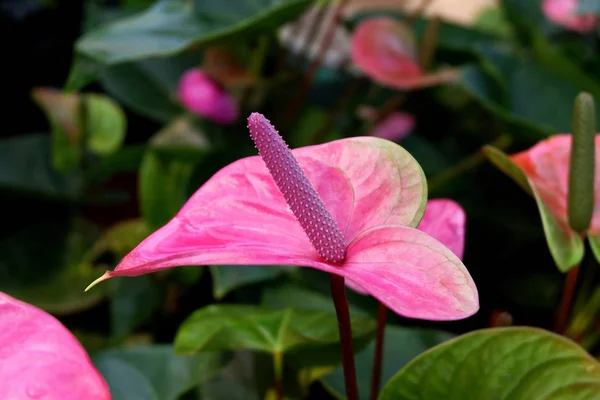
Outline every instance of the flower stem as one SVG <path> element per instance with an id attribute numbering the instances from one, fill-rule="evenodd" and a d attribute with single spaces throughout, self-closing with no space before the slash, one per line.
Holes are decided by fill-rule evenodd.
<path id="1" fill-rule="evenodd" d="M 374 360 L 372 376 L 370 400 L 376 400 L 378 396 L 380 387 L 383 356 L 383 350 L 385 329 L 387 314 L 387 308 L 383 303 L 379 302 L 375 348 Z"/>
<path id="2" fill-rule="evenodd" d="M 288 111 L 285 116 L 285 122 L 290 123 L 294 119 L 304 103 L 309 89 L 329 47 L 333 41 L 336 29 L 341 19 L 343 10 L 348 0 L 339 0 L 339 1 L 333 14 L 333 18 L 329 23 L 328 30 L 325 35 L 314 61 L 310 65 L 304 76 L 299 93 L 293 98 L 295 99 L 288 109 Z"/>
<path id="3" fill-rule="evenodd" d="M 343 277 L 333 274 L 329 274 L 331 293 L 335 308 L 338 321 L 340 340 L 342 351 L 342 357 L 345 386 L 347 400 L 358 400 L 358 388 L 354 358 L 351 324 L 349 309 L 345 291 L 345 281 Z"/>
<path id="4" fill-rule="evenodd" d="M 276 400 L 283 400 L 283 357 L 281 352 L 277 351 L 273 353 L 274 372 L 275 378 L 275 384 Z"/>
<path id="5" fill-rule="evenodd" d="M 564 288 L 559 308 L 558 315 L 554 331 L 560 334 L 564 333 L 572 301 L 574 296 L 575 290 L 577 284 L 577 280 L 579 272 L 579 265 L 576 265 L 568 271 L 566 276 Z"/>

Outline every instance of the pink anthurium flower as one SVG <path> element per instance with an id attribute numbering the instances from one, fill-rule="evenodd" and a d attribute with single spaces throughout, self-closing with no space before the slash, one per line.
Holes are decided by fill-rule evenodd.
<path id="1" fill-rule="evenodd" d="M 114 271 L 108 271 L 94 283 L 116 276 L 134 276 L 182 265 L 242 264 L 247 265 L 294 265 L 314 268 L 352 280 L 395 312 L 408 317 L 436 320 L 448 320 L 464 318 L 478 311 L 478 295 L 474 282 L 458 257 L 436 239 L 414 228 L 422 217 L 426 195 L 425 177 L 418 164 L 404 149 L 392 142 L 372 137 L 349 138 L 290 151 L 273 127 L 261 114 L 253 113 L 248 119 L 250 131 L 262 157 L 251 157 L 239 160 L 220 170 L 195 193 L 172 220 L 141 243 L 121 261 Z"/>
<path id="2" fill-rule="evenodd" d="M 401 112 L 393 112 L 376 125 L 369 133 L 369 135 L 392 141 L 399 141 L 410 135 L 416 123 L 414 116 L 410 114 Z M 377 115 L 377 111 L 375 108 L 367 106 L 363 106 L 358 109 L 358 115 L 368 121 L 372 121 L 376 119 Z"/>
<path id="3" fill-rule="evenodd" d="M 594 31 L 598 23 L 596 15 L 579 15 L 576 13 L 580 0 L 544 0 L 542 4 L 542 11 L 549 20 L 570 30 L 582 33 L 586 33 Z"/>
<path id="4" fill-rule="evenodd" d="M 376 17 L 365 20 L 358 25 L 353 32 L 351 42 L 351 59 L 355 66 L 376 82 L 394 89 L 405 90 L 416 89 L 437 84 L 441 82 L 451 80 L 456 77 L 456 72 L 452 70 L 444 70 L 434 74 L 425 74 L 418 62 L 414 37 L 409 27 L 390 17 Z"/>
<path id="5" fill-rule="evenodd" d="M 452 251 L 457 256 L 462 259 L 464 251 L 465 241 L 465 231 L 466 215 L 460 205 L 454 201 L 449 199 L 434 199 L 428 201 L 426 209 L 422 219 L 418 226 L 418 230 L 426 233 L 438 240 Z M 346 280 L 347 286 L 362 294 L 367 294 L 367 292 L 350 280 Z"/>
<path id="6" fill-rule="evenodd" d="M 190 111 L 216 123 L 226 125 L 232 124 L 237 119 L 238 113 L 238 108 L 234 98 L 227 93 L 219 84 L 214 81 L 203 71 L 197 68 L 193 68 L 185 72 L 180 79 L 178 89 L 178 97 L 183 106 Z"/>
<path id="7" fill-rule="evenodd" d="M 571 134 L 560 134 L 539 142 L 530 149 L 510 156 L 510 160 L 520 169 L 527 179 L 530 189 L 538 202 L 542 216 L 545 232 L 549 240 L 564 244 L 556 246 L 551 245 L 550 249 L 560 269 L 566 271 L 580 262 L 583 255 L 583 245 L 580 235 L 571 228 L 568 222 L 568 213 L 567 209 L 571 144 Z M 595 211 L 588 232 L 591 246 L 597 258 L 600 258 L 600 170 L 600 163 L 596 162 L 595 169 Z M 596 152 L 600 151 L 600 136 L 596 135 Z"/>
<path id="8" fill-rule="evenodd" d="M 0 292 L 0 399 L 39 400 L 45 399 L 52 400 L 110 400 L 111 396 L 107 384 L 91 362 L 90 358 L 74 336 L 56 319 L 44 311 Z"/>

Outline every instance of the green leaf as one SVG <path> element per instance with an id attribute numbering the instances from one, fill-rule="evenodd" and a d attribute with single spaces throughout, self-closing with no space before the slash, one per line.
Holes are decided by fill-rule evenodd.
<path id="1" fill-rule="evenodd" d="M 230 292 L 241 287 L 275 279 L 283 273 L 285 267 L 271 266 L 222 265 L 218 266 L 209 266 L 213 279 L 213 292 L 216 299 L 221 299 Z"/>
<path id="2" fill-rule="evenodd" d="M 157 287 L 149 276 L 141 276 L 134 279 L 122 278 L 113 280 L 110 306 L 111 320 L 111 332 L 114 337 L 119 338 L 123 338 L 132 332 L 141 324 L 147 321 L 160 303 L 160 295 Z"/>
<path id="3" fill-rule="evenodd" d="M 298 15 L 310 4 L 312 0 L 258 0 L 250 2 L 241 2 L 237 0 L 205 1 L 198 0 L 194 2 L 187 0 L 160 0 L 148 9 L 131 17 L 123 19 L 85 34 L 76 44 L 77 51 L 106 64 L 114 64 L 154 57 L 163 57 L 178 53 L 190 46 L 233 37 L 239 35 L 247 35 L 257 31 L 274 29 Z"/>
<path id="4" fill-rule="evenodd" d="M 171 345 L 145 345 L 144 346 L 128 347 L 106 350 L 94 358 L 94 363 L 105 376 L 113 392 L 134 393 L 135 386 L 139 384 L 148 394 L 152 393 L 152 397 L 121 397 L 128 400 L 139 398 L 141 400 L 152 398 L 159 400 L 176 400 L 183 394 L 214 374 L 221 367 L 220 355 L 212 353 L 188 356 L 175 355 Z M 120 379 L 117 375 L 122 370 L 123 375 Z M 117 371 L 107 369 L 112 369 L 117 365 Z"/>
<path id="5" fill-rule="evenodd" d="M 103 376 L 109 386 L 112 400 L 160 400 L 149 380 L 138 370 L 128 363 L 117 358 L 107 357 L 98 357 L 93 360 L 96 367 Z"/>
<path id="6" fill-rule="evenodd" d="M 388 325 L 385 331 L 381 382 L 387 382 L 395 373 L 406 365 L 414 358 L 432 347 L 450 339 L 456 336 L 445 332 L 428 329 L 410 328 Z M 372 341 L 367 348 L 355 356 L 360 399 L 369 399 L 375 345 Z M 321 379 L 327 389 L 338 398 L 344 398 L 345 389 L 344 382 L 343 368 L 339 367 Z"/>
<path id="7" fill-rule="evenodd" d="M 379 400 L 420 399 L 424 400 L 517 399 L 535 400 L 540 399 L 596 399 L 600 390 L 600 364 L 575 343 L 563 337 L 537 328 L 513 327 L 478 330 L 459 337 L 437 346 L 416 358 L 390 380 L 380 393 Z"/>
<path id="8" fill-rule="evenodd" d="M 191 121 L 189 116 L 184 116 L 175 120 L 153 136 L 150 140 L 150 147 L 146 153 L 140 167 L 139 176 L 139 190 L 142 215 L 152 231 L 167 223 L 176 214 L 187 199 L 187 185 L 196 165 L 201 162 L 203 158 L 208 152 L 209 144 L 204 136 Z"/>
<path id="9" fill-rule="evenodd" d="M 522 42 L 527 45 L 531 39 L 531 34 L 537 30 L 546 20 L 542 12 L 541 4 L 542 0 L 530 0 L 526 1 L 518 0 L 504 0 L 499 3 L 506 17 L 512 25 Z"/>
<path id="10" fill-rule="evenodd" d="M 60 174 L 53 169 L 51 162 L 51 141 L 49 135 L 34 133 L 0 140 L 0 188 L 4 190 L 11 190 L 28 193 L 44 197 L 74 201 L 79 198 L 82 190 L 82 180 L 78 173 Z"/>
<path id="11" fill-rule="evenodd" d="M 566 272 L 576 265 L 580 263 L 583 258 L 584 252 L 583 242 L 577 233 L 559 223 L 543 202 L 535 189 L 529 182 L 523 171 L 515 164 L 501 151 L 491 146 L 486 146 L 484 149 L 485 154 L 492 163 L 512 179 L 535 198 L 542 221 L 544 231 L 549 248 L 555 262 L 558 268 L 561 272 Z"/>
<path id="12" fill-rule="evenodd" d="M 338 326 L 336 316 L 328 312 L 302 310 L 289 308 L 276 310 L 246 305 L 211 305 L 193 313 L 181 326 L 175 338 L 175 350 L 181 353 L 191 353 L 203 350 L 210 351 L 233 350 L 254 350 L 273 354 L 278 353 L 282 354 L 295 350 L 301 351 L 305 346 L 316 345 L 335 344 L 339 342 Z M 352 318 L 353 336 L 358 337 L 371 336 L 375 327 L 374 321 L 363 317 Z"/>
<path id="13" fill-rule="evenodd" d="M 120 106 L 111 99 L 105 96 L 96 94 L 86 94 L 85 99 L 87 110 L 87 131 L 89 136 L 87 145 L 92 152 L 101 155 L 111 154 L 120 149 L 125 138 L 126 128 L 126 117 Z"/>
<path id="14" fill-rule="evenodd" d="M 94 245 L 92 250 L 94 258 L 100 256 L 105 252 L 110 251 L 118 258 L 122 258 L 151 233 L 145 221 L 141 219 L 133 219 L 120 222 L 110 227 L 103 232 L 101 236 Z"/>

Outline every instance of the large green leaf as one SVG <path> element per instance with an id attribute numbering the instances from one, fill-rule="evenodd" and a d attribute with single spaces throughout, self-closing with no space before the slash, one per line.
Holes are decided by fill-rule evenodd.
<path id="1" fill-rule="evenodd" d="M 211 305 L 195 312 L 182 324 L 176 335 L 175 348 L 179 353 L 191 353 L 203 350 L 213 351 L 230 350 L 252 350 L 275 354 L 286 354 L 294 351 L 301 352 L 312 346 L 335 344 L 339 342 L 338 324 L 335 315 L 328 312 L 294 309 L 268 309 L 257 306 L 241 305 Z M 355 316 L 352 320 L 353 336 L 358 338 L 371 337 L 374 332 L 375 324 L 373 320 Z"/>
<path id="2" fill-rule="evenodd" d="M 523 171 L 515 164 L 501 151 L 491 146 L 485 146 L 484 151 L 489 160 L 496 166 L 535 198 L 540 214 L 546 238 L 550 251 L 557 266 L 560 271 L 566 272 L 576 265 L 580 263 L 584 254 L 584 249 L 583 242 L 577 233 L 571 230 L 568 226 L 563 229 L 563 226 L 559 223 L 546 206 L 535 189 L 529 182 Z"/>
<path id="3" fill-rule="evenodd" d="M 241 2 L 237 0 L 206 1 L 201 0 L 160 0 L 148 9 L 131 17 L 126 18 L 87 33 L 75 43 L 77 51 L 106 64 L 113 64 L 160 56 L 163 57 L 177 53 L 194 44 L 197 45 L 259 30 L 273 29 L 296 16 L 310 4 L 312 0 L 257 0 L 250 2 Z"/>
<path id="4" fill-rule="evenodd" d="M 129 400 L 138 399 L 176 400 L 183 394 L 215 373 L 221 367 L 220 355 L 211 353 L 188 356 L 175 355 L 171 345 L 146 345 L 107 350 L 94 357 L 94 362 L 101 372 L 106 377 L 114 397 L 118 393 L 124 393 L 123 397 L 115 397 Z M 149 397 L 127 397 L 131 393 L 138 393 L 138 385 L 142 387 Z"/>
<path id="5" fill-rule="evenodd" d="M 399 370 L 407 364 L 414 358 L 430 348 L 450 339 L 456 336 L 445 332 L 418 328 L 410 328 L 388 325 L 385 331 L 381 382 L 386 382 Z M 375 345 L 372 341 L 369 346 L 355 357 L 360 398 L 369 399 Z M 321 379 L 327 389 L 339 398 L 344 398 L 345 391 L 343 369 L 339 367 Z"/>
<path id="6" fill-rule="evenodd" d="M 380 393 L 379 400 L 421 399 L 426 400 L 471 400 L 489 399 L 534 400 L 538 399 L 571 400 L 595 400 L 600 398 L 600 364 L 575 343 L 563 337 L 540 329 L 524 327 L 512 327 L 480 330 L 459 337 L 437 346 L 416 358 L 390 380 Z"/>
<path id="7" fill-rule="evenodd" d="M 213 294 L 217 299 L 221 299 L 230 292 L 238 288 L 275 279 L 284 272 L 283 267 L 273 266 L 261 266 L 229 265 L 221 265 L 219 266 L 210 266 L 210 271 L 213 278 Z"/>
<path id="8" fill-rule="evenodd" d="M 0 189 L 28 193 L 51 198 L 70 200 L 78 199 L 82 190 L 82 181 L 78 173 L 60 174 L 54 170 L 51 161 L 51 141 L 49 135 L 34 133 L 0 140 Z"/>

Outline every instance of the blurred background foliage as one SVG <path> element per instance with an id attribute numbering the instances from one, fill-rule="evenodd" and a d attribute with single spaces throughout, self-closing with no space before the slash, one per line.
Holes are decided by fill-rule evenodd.
<path id="1" fill-rule="evenodd" d="M 281 329 L 279 317 L 263 314 L 299 310 L 322 315 L 323 340 L 285 346 L 286 395 L 340 396 L 344 386 L 333 332 L 338 328 L 328 296 L 328 283 L 319 272 L 291 267 L 184 267 L 135 278 L 116 278 L 84 294 L 83 289 L 106 269 L 110 269 L 143 238 L 169 220 L 193 192 L 215 172 L 232 161 L 256 153 L 247 133 L 244 116 L 258 110 L 272 119 L 293 147 L 339 138 L 367 134 L 368 125 L 355 114 L 359 104 L 400 109 L 416 116 L 415 132 L 400 142 L 421 164 L 428 179 L 431 198 L 448 197 L 458 201 L 467 213 L 465 264 L 478 285 L 482 310 L 469 319 L 452 322 L 431 322 L 392 317 L 388 328 L 383 382 L 419 353 L 456 335 L 487 326 L 499 310 L 507 310 L 515 323 L 551 328 L 565 277 L 556 269 L 548 251 L 535 202 L 485 160 L 480 147 L 491 143 L 512 154 L 554 133 L 569 132 L 573 98 L 583 89 L 600 99 L 600 62 L 597 31 L 584 35 L 565 30 L 545 20 L 538 1 L 506 0 L 484 11 L 468 26 L 419 15 L 413 25 L 419 43 L 433 53 L 431 70 L 448 65 L 459 69 L 457 82 L 404 93 L 398 102 L 398 93 L 361 78 L 345 63 L 335 66 L 321 65 L 296 116 L 285 118 L 302 91 L 303 74 L 311 63 L 310 57 L 286 48 L 277 38 L 277 29 L 300 16 L 314 0 L 158 0 L 90 0 L 78 2 L 51 0 L 0 0 L 0 26 L 3 54 L 5 112 L 0 137 L 0 193 L 4 223 L 0 233 L 0 290 L 51 312 L 75 333 L 120 399 L 247 399 L 268 397 L 273 374 L 271 348 L 233 348 L 216 343 L 196 355 L 174 355 L 173 344 L 183 321 L 213 304 L 224 318 L 233 316 L 226 305 L 244 303 L 263 316 L 267 329 Z M 225 62 L 212 67 L 226 76 L 229 90 L 239 99 L 242 117 L 232 126 L 221 126 L 186 112 L 175 97 L 179 78 L 186 69 L 200 65 L 210 67 L 209 52 L 224 48 Z M 599 308 L 597 268 L 586 268 L 573 314 L 589 351 L 598 355 Z M 376 301 L 349 291 L 355 323 L 360 385 L 368 384 Z M 404 19 L 406 12 L 362 9 L 346 17 L 340 27 L 349 30 L 369 15 L 386 15 Z"/>

